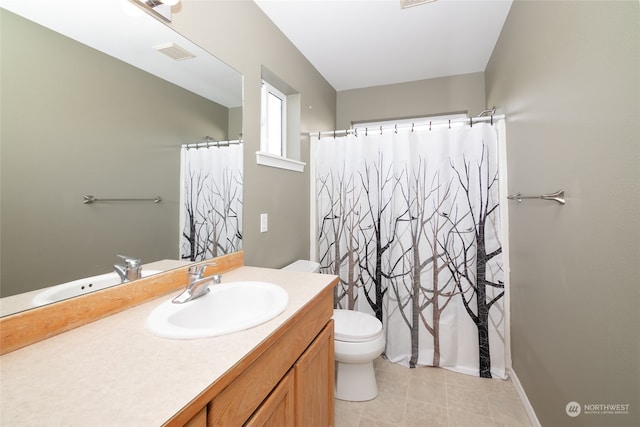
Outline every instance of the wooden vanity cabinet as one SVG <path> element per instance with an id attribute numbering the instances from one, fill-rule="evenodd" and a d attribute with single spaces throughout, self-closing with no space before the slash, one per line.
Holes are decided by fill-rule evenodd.
<path id="1" fill-rule="evenodd" d="M 334 329 L 332 320 L 298 360 L 294 368 L 295 383 L 294 387 L 295 401 L 295 425 L 303 427 L 308 426 L 332 426 L 334 422 Z"/>
<path id="2" fill-rule="evenodd" d="M 285 376 L 274 390 L 253 415 L 249 419 L 244 427 L 271 427 L 294 426 L 295 412 L 294 376 L 294 372 L 288 372 Z"/>
<path id="3" fill-rule="evenodd" d="M 255 427 L 270 426 L 276 427 L 289 426 L 309 427 L 314 426 L 323 427 L 332 426 L 334 422 L 333 387 L 334 382 L 333 331 L 333 323 L 331 321 L 298 360 L 256 412 L 252 415 L 246 425 Z"/>
<path id="4" fill-rule="evenodd" d="M 185 422 L 184 427 L 206 427 L 207 423 L 207 408 L 205 407 L 200 410 L 197 414 L 186 423 Z"/>
<path id="5" fill-rule="evenodd" d="M 333 290 L 330 286 L 306 309 L 295 315 L 271 336 L 217 382 L 204 392 L 179 414 L 165 425 L 195 427 L 228 426 L 323 427 L 334 426 L 334 332 L 332 316 L 333 312 Z M 186 415 L 188 422 L 181 421 Z M 207 402 L 203 409 L 202 400 Z"/>

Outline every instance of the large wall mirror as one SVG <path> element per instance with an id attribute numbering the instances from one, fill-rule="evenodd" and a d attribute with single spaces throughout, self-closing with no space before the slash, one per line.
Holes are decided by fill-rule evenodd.
<path id="1" fill-rule="evenodd" d="M 127 0 L 66 0 L 62 3 L 48 0 L 2 0 L 0 4 L 1 175 L 0 256 L 0 305 L 3 316 L 23 309 L 6 302 L 48 287 L 113 271 L 119 253 L 141 259 L 144 265 L 161 260 L 180 260 L 180 193 L 181 145 L 201 142 L 238 140 L 242 131 L 242 75 L 146 13 L 127 13 Z M 167 47 L 181 47 L 194 57 L 178 61 L 160 52 Z M 85 194 L 101 199 L 153 199 L 160 195 L 161 203 L 139 200 L 84 204 Z"/>

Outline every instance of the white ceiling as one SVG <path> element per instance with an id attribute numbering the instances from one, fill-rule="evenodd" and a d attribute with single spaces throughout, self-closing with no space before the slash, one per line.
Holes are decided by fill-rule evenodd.
<path id="1" fill-rule="evenodd" d="M 511 6 L 512 0 L 440 0 L 404 9 L 400 9 L 400 0 L 253 0 L 337 91 L 426 79 L 484 71 Z"/>

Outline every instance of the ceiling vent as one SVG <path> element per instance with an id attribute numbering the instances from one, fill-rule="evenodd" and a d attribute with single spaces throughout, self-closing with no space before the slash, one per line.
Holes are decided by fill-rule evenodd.
<path id="1" fill-rule="evenodd" d="M 195 57 L 195 55 L 183 48 L 179 46 L 172 42 L 152 47 L 159 52 L 164 54 L 173 59 L 177 61 L 193 58 Z"/>
<path id="2" fill-rule="evenodd" d="M 400 5 L 402 9 L 404 9 L 415 6 L 436 1 L 437 0 L 400 0 Z"/>

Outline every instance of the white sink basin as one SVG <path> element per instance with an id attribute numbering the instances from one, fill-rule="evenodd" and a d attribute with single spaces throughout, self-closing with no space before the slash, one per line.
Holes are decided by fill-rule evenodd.
<path id="1" fill-rule="evenodd" d="M 39 306 L 86 294 L 113 286 L 121 283 L 121 279 L 117 273 L 113 272 L 81 279 L 57 285 L 50 287 L 35 295 L 32 302 L 34 306 Z M 142 277 L 148 276 L 162 272 L 161 270 L 142 269 Z"/>
<path id="2" fill-rule="evenodd" d="M 210 293 L 191 301 L 181 304 L 173 303 L 171 299 L 163 303 L 152 311 L 148 317 L 146 323 L 149 330 L 154 334 L 162 338 L 179 339 L 191 339 L 217 336 L 244 330 L 265 323 L 283 312 L 288 304 L 288 293 L 281 287 L 272 283 L 257 281 L 241 281 L 219 284 L 210 286 Z"/>

